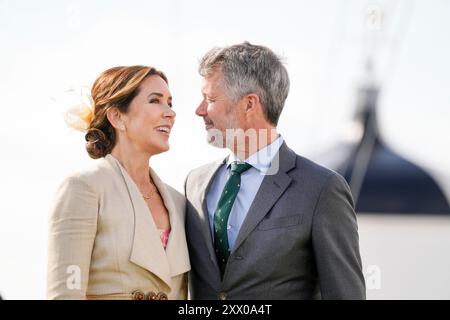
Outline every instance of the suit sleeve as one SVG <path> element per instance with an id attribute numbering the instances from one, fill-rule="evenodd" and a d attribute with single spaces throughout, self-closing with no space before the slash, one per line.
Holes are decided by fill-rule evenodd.
<path id="1" fill-rule="evenodd" d="M 86 295 L 92 251 L 97 228 L 98 198 L 94 191 L 84 182 L 76 177 L 70 177 L 63 182 L 57 192 L 55 201 L 50 211 L 49 228 L 49 244 L 47 274 L 47 299 L 86 299 Z"/>
<path id="2" fill-rule="evenodd" d="M 357 221 L 353 201 L 350 190 L 345 180 L 339 174 L 333 174 L 328 180 L 322 191 L 314 212 L 312 230 L 312 243 L 317 267 L 322 299 L 365 299 L 365 283 L 362 271 L 362 266 L 359 248 L 359 241 Z"/>

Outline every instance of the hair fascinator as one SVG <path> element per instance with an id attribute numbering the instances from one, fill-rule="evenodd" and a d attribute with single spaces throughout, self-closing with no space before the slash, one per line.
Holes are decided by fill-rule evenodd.
<path id="1" fill-rule="evenodd" d="M 78 88 L 72 88 L 67 91 L 68 107 L 64 114 L 64 119 L 67 125 L 71 128 L 82 132 L 86 132 L 93 118 L 94 107 L 94 103 L 90 93 L 89 89 L 85 87 Z"/>

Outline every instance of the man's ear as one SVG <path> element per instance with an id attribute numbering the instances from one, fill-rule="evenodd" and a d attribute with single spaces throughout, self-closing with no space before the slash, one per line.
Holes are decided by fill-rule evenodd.
<path id="1" fill-rule="evenodd" d="M 109 109 L 108 109 L 106 114 L 109 121 L 114 128 L 120 131 L 125 131 L 126 129 L 123 117 L 123 114 L 116 108 L 111 108 Z"/>
<path id="2" fill-rule="evenodd" d="M 258 110 L 256 109 L 260 108 L 260 100 L 258 95 L 254 93 L 249 93 L 245 98 L 245 104 L 246 102 L 245 109 L 246 113 L 250 112 L 253 113 L 257 112 Z"/>

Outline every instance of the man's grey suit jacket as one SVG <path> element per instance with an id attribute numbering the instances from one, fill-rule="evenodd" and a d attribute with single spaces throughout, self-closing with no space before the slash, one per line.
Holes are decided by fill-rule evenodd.
<path id="1" fill-rule="evenodd" d="M 187 199 L 186 228 L 192 270 L 189 275 L 190 298 L 196 299 L 365 299 L 365 286 L 359 249 L 359 239 L 353 201 L 348 185 L 340 175 L 296 154 L 283 143 L 272 165 L 280 167 L 276 174 L 265 176 L 240 230 L 229 258 L 223 280 L 221 278 L 214 250 L 205 198 L 212 181 L 220 166 L 225 165 L 226 160 L 206 165 L 192 171 L 186 179 L 185 194 Z"/>

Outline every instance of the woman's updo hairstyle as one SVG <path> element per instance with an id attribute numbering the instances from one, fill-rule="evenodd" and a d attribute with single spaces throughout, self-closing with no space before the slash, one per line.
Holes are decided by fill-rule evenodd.
<path id="1" fill-rule="evenodd" d="M 91 89 L 91 93 L 94 103 L 93 118 L 88 128 L 85 136 L 86 144 L 86 149 L 90 157 L 94 159 L 104 157 L 111 152 L 116 142 L 116 137 L 115 130 L 107 118 L 107 111 L 111 108 L 116 108 L 123 113 L 127 113 L 130 104 L 134 97 L 138 95 L 140 85 L 148 76 L 155 75 L 159 75 L 167 84 L 168 81 L 165 75 L 154 68 L 146 66 L 121 66 L 114 67 L 103 72 L 95 81 Z"/>

